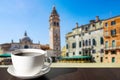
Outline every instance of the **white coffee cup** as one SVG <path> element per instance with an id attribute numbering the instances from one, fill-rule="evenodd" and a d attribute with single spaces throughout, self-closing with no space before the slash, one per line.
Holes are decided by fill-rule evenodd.
<path id="1" fill-rule="evenodd" d="M 52 59 L 49 57 L 47 57 L 45 56 L 47 52 L 40 49 L 20 49 L 13 51 L 11 55 L 13 66 L 15 70 L 15 73 L 20 76 L 31 76 L 36 74 L 40 72 L 41 71 L 47 70 L 50 66 L 52 62 Z M 50 62 L 47 66 L 48 67 L 43 68 L 45 61 L 46 58 L 48 58 Z"/>

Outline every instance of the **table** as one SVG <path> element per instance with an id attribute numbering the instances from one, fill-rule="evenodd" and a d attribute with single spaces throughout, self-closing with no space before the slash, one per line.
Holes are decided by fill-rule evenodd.
<path id="1" fill-rule="evenodd" d="M 50 72 L 38 78 L 34 79 L 31 80 L 120 80 L 120 68 L 51 68 Z M 12 76 L 7 72 L 7 68 L 0 68 L 0 80 L 23 80 L 18 78 Z"/>

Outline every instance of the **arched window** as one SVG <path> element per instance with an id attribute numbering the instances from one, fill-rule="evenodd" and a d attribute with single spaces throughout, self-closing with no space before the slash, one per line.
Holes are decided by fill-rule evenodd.
<path id="1" fill-rule="evenodd" d="M 79 47 L 81 47 L 81 40 L 79 43 Z"/>
<path id="2" fill-rule="evenodd" d="M 89 39 L 89 45 L 91 45 L 91 39 Z"/>
<path id="3" fill-rule="evenodd" d="M 105 47 L 108 48 L 108 41 L 105 42 Z"/>
<path id="4" fill-rule="evenodd" d="M 112 47 L 115 47 L 115 40 L 112 40 Z"/>
<path id="5" fill-rule="evenodd" d="M 88 42 L 87 39 L 85 43 L 86 45 L 87 46 L 88 46 Z"/>
<path id="6" fill-rule="evenodd" d="M 76 48 L 76 43 L 74 43 L 76 42 L 72 43 L 72 48 Z"/>
<path id="7" fill-rule="evenodd" d="M 53 25 L 56 26 L 56 22 L 54 22 Z"/>
<path id="8" fill-rule="evenodd" d="M 57 21 L 57 26 L 59 26 L 59 23 Z"/>
<path id="9" fill-rule="evenodd" d="M 94 46 L 96 46 L 96 42 L 94 38 L 92 41 L 92 42 Z"/>
<path id="10" fill-rule="evenodd" d="M 102 36 L 100 39 L 100 44 L 104 44 L 104 41 Z"/>
<path id="11" fill-rule="evenodd" d="M 84 47 L 85 43 L 84 45 L 84 39 L 82 42 Z"/>

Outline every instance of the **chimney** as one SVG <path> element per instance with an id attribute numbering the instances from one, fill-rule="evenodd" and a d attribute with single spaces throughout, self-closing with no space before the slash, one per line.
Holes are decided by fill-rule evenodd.
<path id="1" fill-rule="evenodd" d="M 76 24 L 76 28 L 78 28 L 78 21 Z"/>
<path id="2" fill-rule="evenodd" d="M 96 22 L 100 21 L 99 20 L 99 16 L 96 16 Z"/>

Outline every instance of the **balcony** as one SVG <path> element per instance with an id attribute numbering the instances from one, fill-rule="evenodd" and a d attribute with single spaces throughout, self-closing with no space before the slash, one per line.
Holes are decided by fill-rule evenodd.
<path id="1" fill-rule="evenodd" d="M 117 46 L 113 47 L 105 47 L 105 50 L 113 50 L 120 49 L 120 46 L 115 47 Z"/>
<path id="2" fill-rule="evenodd" d="M 91 50 L 95 47 L 93 46 L 85 46 L 83 47 L 82 48 L 82 49 L 87 50 L 91 49 L 89 50 Z"/>
<path id="3" fill-rule="evenodd" d="M 112 37 L 118 36 L 115 34 L 111 34 Z"/>
<path id="4" fill-rule="evenodd" d="M 109 38 L 111 36 L 108 34 L 104 34 L 104 37 Z"/>

